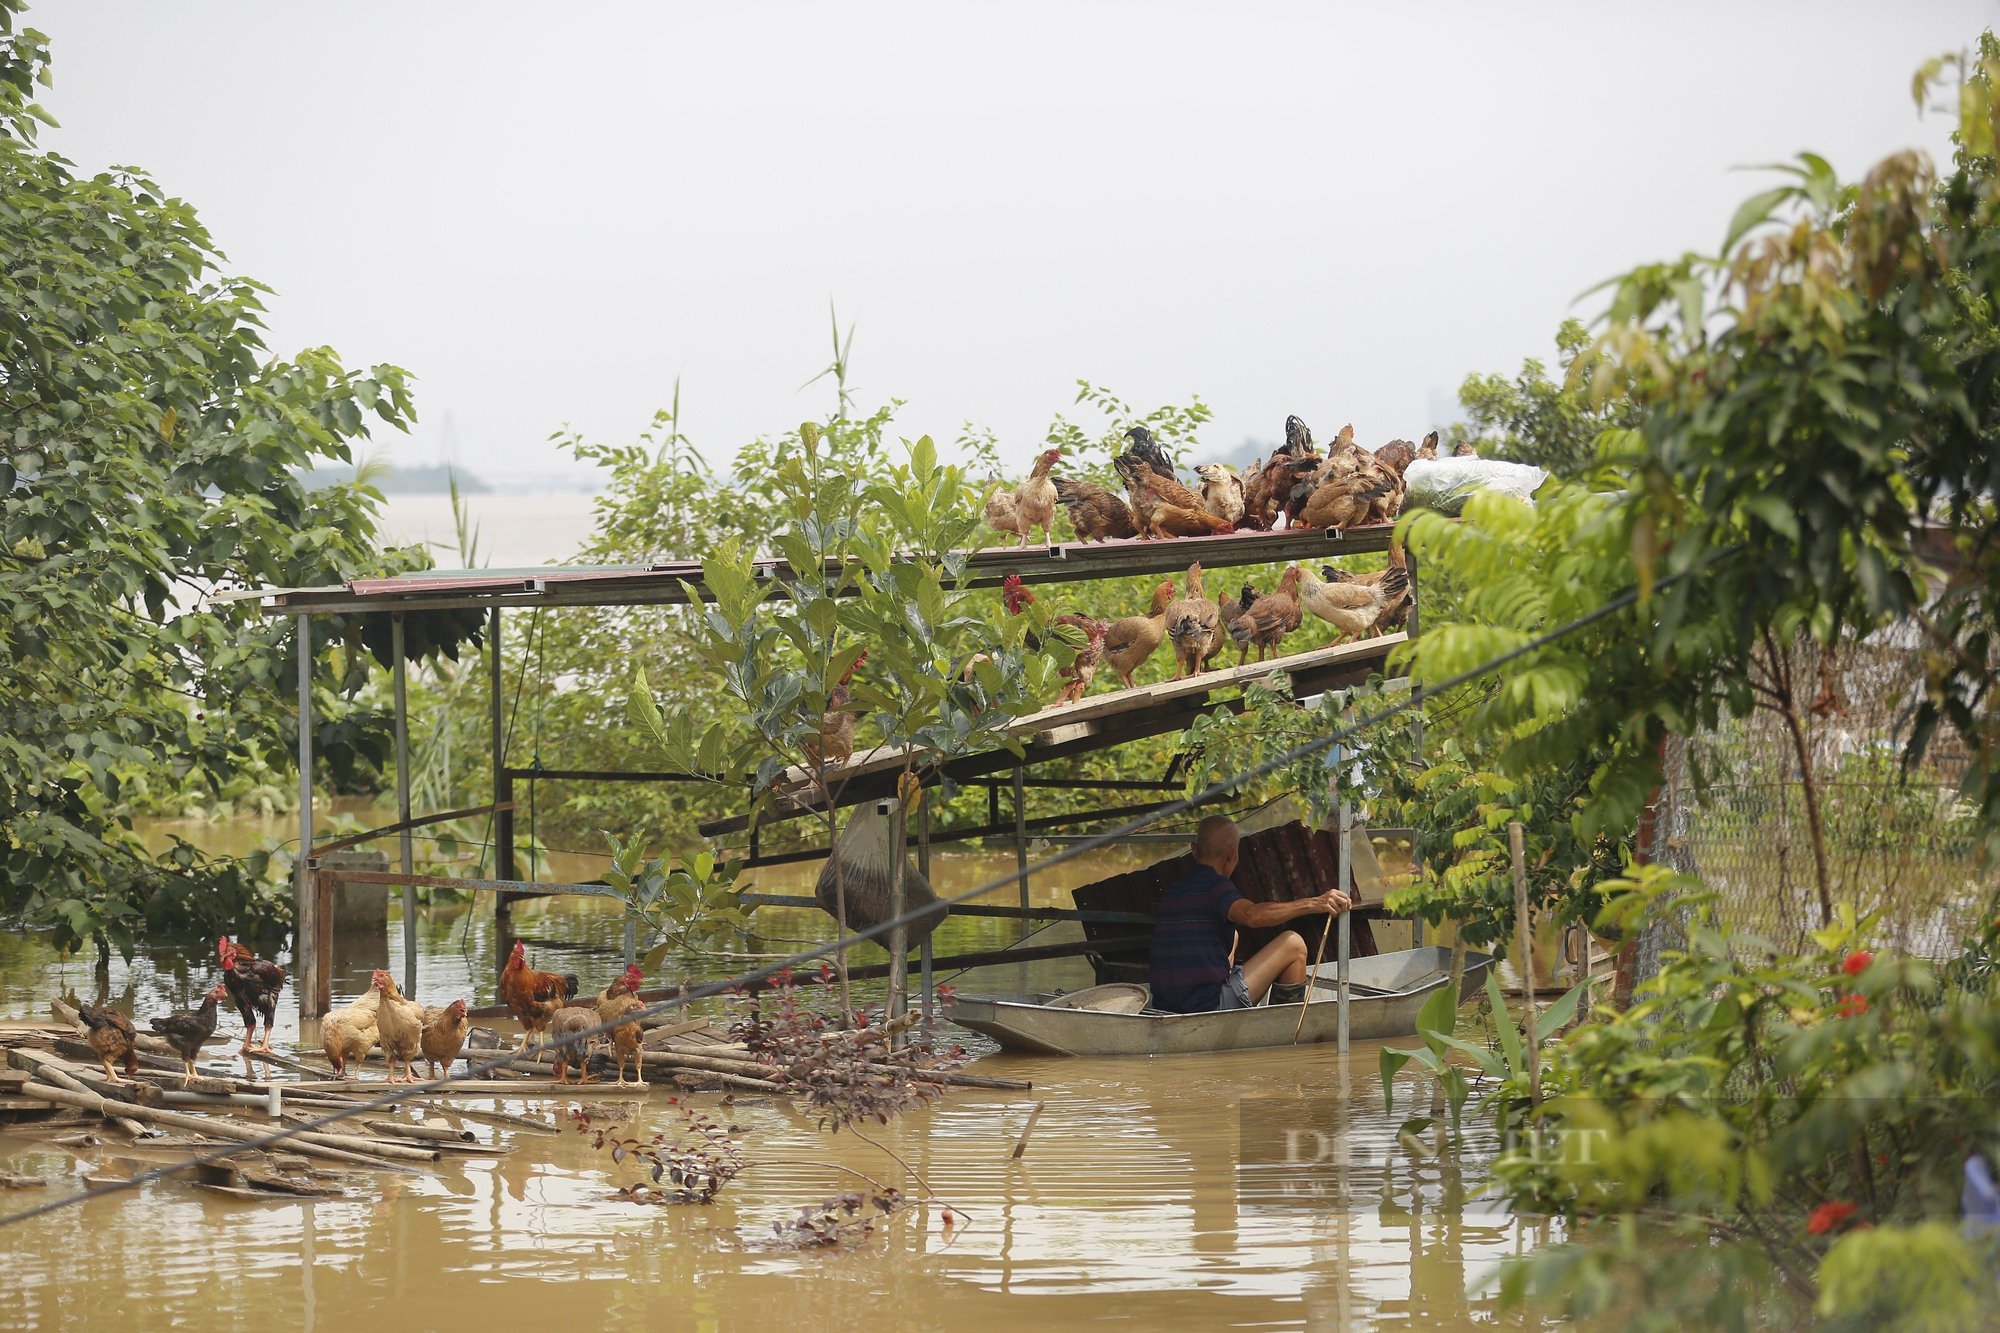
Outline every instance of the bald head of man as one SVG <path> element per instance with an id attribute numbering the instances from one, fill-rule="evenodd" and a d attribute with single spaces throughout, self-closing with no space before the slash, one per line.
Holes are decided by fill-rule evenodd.
<path id="1" fill-rule="evenodd" d="M 1213 815 L 1202 820 L 1195 833 L 1192 845 L 1192 855 L 1197 862 L 1209 866 L 1225 877 L 1231 873 L 1237 864 L 1240 834 L 1234 821 L 1225 816 Z"/>

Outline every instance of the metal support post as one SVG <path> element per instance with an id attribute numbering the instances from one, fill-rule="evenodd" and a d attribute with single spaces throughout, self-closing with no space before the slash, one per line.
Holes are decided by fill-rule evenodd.
<path id="1" fill-rule="evenodd" d="M 491 609 L 489 623 L 491 693 L 490 710 L 494 801 L 498 804 L 512 800 L 512 780 L 507 771 L 504 714 L 503 666 L 501 613 L 498 607 Z M 495 877 L 502 879 L 517 879 L 514 857 L 514 819 L 512 810 L 502 809 L 495 814 Z"/>
<path id="2" fill-rule="evenodd" d="M 414 875 L 413 835 L 408 823 L 412 817 L 410 787 L 404 614 L 392 613 L 392 646 L 397 809 L 399 822 L 405 825 L 400 834 L 400 864 L 403 875 Z M 407 882 L 403 888 L 403 918 L 404 992 L 408 997 L 416 994 L 417 951 L 416 888 Z"/>
<path id="3" fill-rule="evenodd" d="M 487 634 L 490 648 L 490 710 L 493 799 L 496 805 L 507 805 L 513 800 L 512 781 L 507 771 L 503 677 L 502 622 L 500 607 L 490 609 Z M 496 879 L 511 880 L 518 878 L 514 855 L 514 821 L 512 809 L 502 807 L 494 815 L 494 872 Z M 511 919 L 512 896 L 503 891 L 495 894 L 495 972 L 502 970 L 513 943 Z"/>
<path id="4" fill-rule="evenodd" d="M 1351 990 L 1349 970 L 1351 941 L 1351 912 L 1343 912 L 1337 922 L 1338 1051 L 1344 1055 L 1348 1052 L 1350 1041 L 1350 1012 Z M 1337 883 L 1342 892 L 1353 895 L 1351 838 L 1354 826 L 1351 807 L 1343 800 L 1339 807 L 1339 842 L 1337 862 Z"/>
<path id="5" fill-rule="evenodd" d="M 903 1014 L 907 1007 L 907 962 L 908 942 L 907 927 L 900 919 L 905 910 L 905 881 L 907 854 L 907 816 L 902 800 L 898 798 L 878 803 L 877 810 L 889 819 L 889 915 L 894 922 L 886 942 L 889 954 L 887 1017 L 892 1022 Z M 895 1044 L 901 1045 L 900 1035 Z"/>
<path id="6" fill-rule="evenodd" d="M 295 647 L 298 655 L 298 761 L 300 789 L 300 841 L 296 859 L 295 940 L 295 965 L 299 972 L 298 992 L 302 1019 L 319 1018 L 324 1011 L 315 1004 L 324 980 L 320 975 L 322 921 L 318 909 L 319 893 L 312 865 L 313 809 L 313 758 L 312 659 L 310 621 L 305 614 L 296 617 Z"/>
<path id="7" fill-rule="evenodd" d="M 1025 803 L 1024 766 L 1016 766 L 1013 771 L 1013 791 L 1015 824 L 1014 843 L 1017 865 L 1019 906 L 1024 909 L 1030 907 Z"/>
<path id="8" fill-rule="evenodd" d="M 927 934 L 920 946 L 921 1000 L 923 1020 L 927 1029 L 934 1017 L 934 991 L 932 934 Z M 927 791 L 920 806 L 918 865 L 926 883 L 935 889 L 931 876 L 930 834 L 931 830 L 931 797 Z"/>
<path id="9" fill-rule="evenodd" d="M 1410 592 L 1410 606 L 1405 627 L 1408 637 L 1413 641 L 1420 634 L 1417 562 L 1414 554 L 1405 552 L 1405 560 Z M 1425 733 L 1422 708 L 1420 704 L 1412 710 L 1413 751 L 1417 763 L 1421 765 L 1423 760 Z M 1422 948 L 1424 939 L 1424 920 L 1419 916 L 1412 918 L 1412 948 Z M 1420 876 L 1423 868 L 1412 836 L 1412 869 Z M 1410 684 L 1413 690 L 1419 688 L 1414 679 Z"/>

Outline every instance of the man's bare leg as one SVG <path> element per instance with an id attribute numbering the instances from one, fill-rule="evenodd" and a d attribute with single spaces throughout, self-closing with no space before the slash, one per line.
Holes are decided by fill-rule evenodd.
<path id="1" fill-rule="evenodd" d="M 1297 985 L 1305 981 L 1309 954 L 1304 940 L 1297 932 L 1287 930 L 1283 932 L 1242 965 L 1245 985 L 1253 1005 L 1261 1000 L 1275 981 Z"/>

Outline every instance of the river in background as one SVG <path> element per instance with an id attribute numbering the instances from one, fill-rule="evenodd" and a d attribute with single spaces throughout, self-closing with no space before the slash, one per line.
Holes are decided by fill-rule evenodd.
<path id="1" fill-rule="evenodd" d="M 10 1283 L 0 1327 L 492 1329 L 575 1323 L 614 1328 L 1065 1328 L 1101 1321 L 1152 1329 L 1485 1327 L 1495 1314 L 1465 1290 L 1502 1258 L 1535 1242 L 1535 1231 L 1477 1200 L 1485 1143 L 1455 1160 L 1412 1157 L 1383 1108 L 1376 1044 L 1360 1042 L 1345 1060 L 1329 1046 L 1164 1059 L 1081 1060 L 1001 1054 L 975 1035 L 940 1023 L 940 1042 L 965 1042 L 978 1072 L 1033 1080 L 1030 1093 L 954 1089 L 941 1104 L 882 1126 L 876 1135 L 970 1222 L 947 1235 L 939 1203 L 912 1208 L 846 1249 L 805 1253 L 769 1247 L 771 1224 L 855 1184 L 837 1166 L 902 1181 L 901 1167 L 851 1134 L 824 1134 L 793 1106 L 765 1098 L 692 1093 L 687 1102 L 735 1126 L 753 1166 L 710 1207 L 652 1208 L 609 1197 L 633 1177 L 572 1130 L 550 1138 L 463 1121 L 483 1139 L 516 1147 L 507 1157 L 446 1163 L 415 1176 L 354 1175 L 339 1199 L 293 1203 L 237 1202 L 167 1179 L 0 1231 Z M 215 975 L 212 949 L 154 947 L 126 960 L 59 959 L 37 938 L 0 937 L 0 1016 L 42 1016 L 57 993 L 111 1001 L 145 1016 L 190 1003 Z M 623 929 L 613 903 L 576 897 L 519 903 L 513 919 L 535 965 L 601 986 L 622 964 Z M 420 908 L 418 997 L 492 1002 L 497 945 L 490 899 Z M 48 1190 L 0 1195 L 0 1213 L 80 1190 L 84 1160 L 118 1171 L 116 1146 L 76 1153 L 19 1131 L 0 1134 L 0 1169 L 48 1177 Z M 372 966 L 401 970 L 401 910 L 393 897 L 386 929 L 343 938 L 336 961 L 336 1003 L 360 991 Z M 966 993 L 1015 993 L 1090 984 L 1088 964 L 1071 959 L 975 970 L 949 980 Z M 1068 906 L 1070 888 L 1167 853 L 1154 847 L 1099 852 L 1033 880 L 1034 902 Z M 758 908 L 752 951 L 781 951 L 828 937 L 830 922 L 815 910 Z M 957 916 L 938 932 L 939 954 L 998 947 L 1022 937 L 1019 922 Z M 1012 872 L 1012 854 L 950 854 L 933 862 L 939 891 L 956 892 Z M 651 1132 L 678 1124 L 672 1088 L 592 1106 Z M 238 821 L 201 837 L 211 847 L 285 836 L 284 821 Z M 810 893 L 815 864 L 759 871 L 762 892 Z M 559 1121 L 565 1102 L 541 1096 L 478 1104 Z M 298 1037 L 295 1000 L 288 991 L 275 1045 L 283 1053 Z M 1036 1102 L 1046 1106 L 1020 1162 L 1008 1154 Z M 712 976 L 728 962 L 687 958 L 663 971 Z M 548 866 L 551 875 L 590 877 L 596 867 L 582 861 Z M 1078 938 L 1068 923 L 1047 928 L 1034 942 Z M 211 1048 L 208 1069 L 230 1068 L 232 1046 Z M 726 1021 L 730 1004 L 711 1000 L 703 1008 Z"/>
<path id="2" fill-rule="evenodd" d="M 570 489 L 539 492 L 480 492 L 462 496 L 462 504 L 477 530 L 476 564 L 481 567 L 508 568 L 570 562 L 595 530 L 594 494 Z M 437 568 L 464 568 L 450 495 L 431 493 L 396 493 L 387 496 L 379 514 L 382 539 L 386 545 L 429 544 Z"/>

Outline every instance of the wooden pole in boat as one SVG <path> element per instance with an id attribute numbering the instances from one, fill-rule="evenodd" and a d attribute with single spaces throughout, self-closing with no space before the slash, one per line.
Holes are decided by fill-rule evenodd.
<path id="1" fill-rule="evenodd" d="M 1537 1020 L 1529 901 L 1525 862 L 1523 826 L 1517 821 L 1509 824 L 1509 835 L 1517 925 L 1517 939 L 1520 952 L 1520 975 L 1524 998 L 1524 1046 L 1529 1068 L 1531 1107 L 1538 1108 L 1541 1100 L 1540 1085 L 1539 1050 L 1536 1035 Z M 1504 1016 L 1496 1015 L 1496 1021 L 1504 1021 Z"/>
<path id="2" fill-rule="evenodd" d="M 1316 989 L 1317 970 L 1323 961 L 1326 947 L 1333 925 L 1333 918 L 1329 915 L 1325 921 L 1312 966 L 1308 971 L 1306 982 L 1306 992 L 1301 1004 L 1292 1041 L 1296 1045 L 1300 1037 L 1307 1006 L 1311 1005 Z M 1340 1012 L 1341 1024 L 1341 1050 L 1345 1051 L 1346 1011 L 1343 1000 Z"/>

